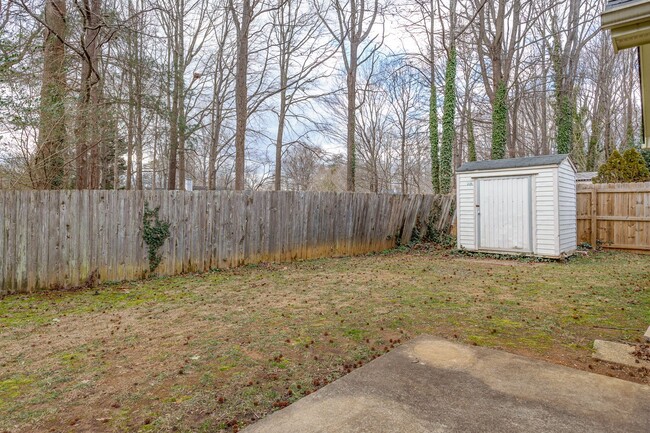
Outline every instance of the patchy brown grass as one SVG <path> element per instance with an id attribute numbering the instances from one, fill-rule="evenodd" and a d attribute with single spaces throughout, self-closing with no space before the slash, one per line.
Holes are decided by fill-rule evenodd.
<path id="1" fill-rule="evenodd" d="M 648 257 L 619 253 L 603 253 L 562 263 L 529 263 L 457 256 L 445 252 L 410 251 L 360 257 L 308 261 L 294 264 L 257 266 L 206 274 L 164 278 L 79 291 L 8 297 L 0 302 L 0 431 L 234 431 L 311 392 L 416 335 L 426 333 L 505 350 L 647 384 L 649 372 L 622 368 L 590 359 L 593 338 L 635 342 L 650 321 L 650 262 Z"/>

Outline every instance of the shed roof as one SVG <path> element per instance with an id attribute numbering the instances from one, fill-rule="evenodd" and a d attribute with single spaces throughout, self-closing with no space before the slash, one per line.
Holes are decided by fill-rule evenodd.
<path id="1" fill-rule="evenodd" d="M 576 181 L 587 181 L 591 182 L 594 177 L 598 176 L 598 172 L 578 172 L 576 175 Z"/>
<path id="2" fill-rule="evenodd" d="M 555 155 L 549 155 L 530 157 L 480 161 L 463 163 L 457 170 L 457 172 L 462 172 L 505 169 L 533 167 L 540 166 L 558 165 L 568 158 L 569 154 L 559 154 Z"/>

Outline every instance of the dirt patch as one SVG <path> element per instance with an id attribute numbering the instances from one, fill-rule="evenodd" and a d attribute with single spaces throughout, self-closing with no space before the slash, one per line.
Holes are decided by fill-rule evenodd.
<path id="1" fill-rule="evenodd" d="M 636 345 L 635 350 L 632 352 L 633 356 L 639 360 L 646 361 L 650 361 L 650 345 L 644 344 L 639 344 L 641 345 Z"/>
<path id="2" fill-rule="evenodd" d="M 509 259 L 478 258 L 468 257 L 459 257 L 455 260 L 464 260 L 473 263 L 478 263 L 490 265 L 501 266 L 533 267 L 543 266 L 546 264 L 543 262 L 527 261 L 523 260 L 519 260 L 515 258 Z"/>

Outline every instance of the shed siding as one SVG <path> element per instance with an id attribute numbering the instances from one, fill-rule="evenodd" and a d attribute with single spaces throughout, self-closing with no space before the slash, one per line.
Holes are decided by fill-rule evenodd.
<path id="1" fill-rule="evenodd" d="M 575 175 L 571 163 L 567 160 L 559 166 L 535 167 L 495 170 L 488 170 L 458 173 L 458 188 L 457 192 L 458 206 L 458 247 L 473 250 L 477 249 L 475 219 L 475 178 L 533 175 L 533 207 L 534 219 L 533 224 L 534 254 L 556 257 L 565 252 L 572 252 L 575 248 L 576 231 L 575 226 Z"/>
<path id="2" fill-rule="evenodd" d="M 559 253 L 571 253 L 576 250 L 577 239 L 576 216 L 576 190 L 575 173 L 569 161 L 565 160 L 559 167 L 558 176 L 559 186 L 558 184 L 559 202 Z"/>
<path id="3" fill-rule="evenodd" d="M 458 195 L 457 199 L 458 207 L 458 227 L 457 238 L 458 248 L 473 249 L 477 248 L 475 237 L 475 195 L 474 184 L 471 175 L 466 175 L 460 174 L 457 183 Z"/>
<path id="4" fill-rule="evenodd" d="M 558 245 L 555 221 L 556 217 L 555 184 L 555 167 L 540 169 L 535 177 L 535 217 L 536 217 L 534 238 L 536 239 L 536 244 L 535 253 L 543 255 L 554 256 L 558 255 Z"/>

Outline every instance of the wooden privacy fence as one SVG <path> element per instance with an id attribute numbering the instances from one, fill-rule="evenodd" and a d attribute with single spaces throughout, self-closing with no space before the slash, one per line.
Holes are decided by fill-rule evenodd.
<path id="1" fill-rule="evenodd" d="M 229 267 L 264 261 L 282 261 L 339 255 L 348 255 L 384 250 L 409 241 L 417 223 L 424 231 L 429 220 L 437 231 L 447 232 L 453 219 L 454 200 L 451 196 L 313 192 L 151 191 L 0 191 L 0 295 L 44 288 L 69 287 L 95 282 L 137 279 L 147 275 L 149 265 L 143 235 L 143 211 L 146 202 L 150 208 L 159 207 L 160 219 L 170 223 L 170 235 L 160 250 L 163 259 L 155 273 L 167 275 Z"/>
<path id="2" fill-rule="evenodd" d="M 587 242 L 594 246 L 598 244 L 605 248 L 644 251 L 650 251 L 650 182 L 644 183 L 598 184 L 577 184 L 577 223 L 578 243 Z"/>

